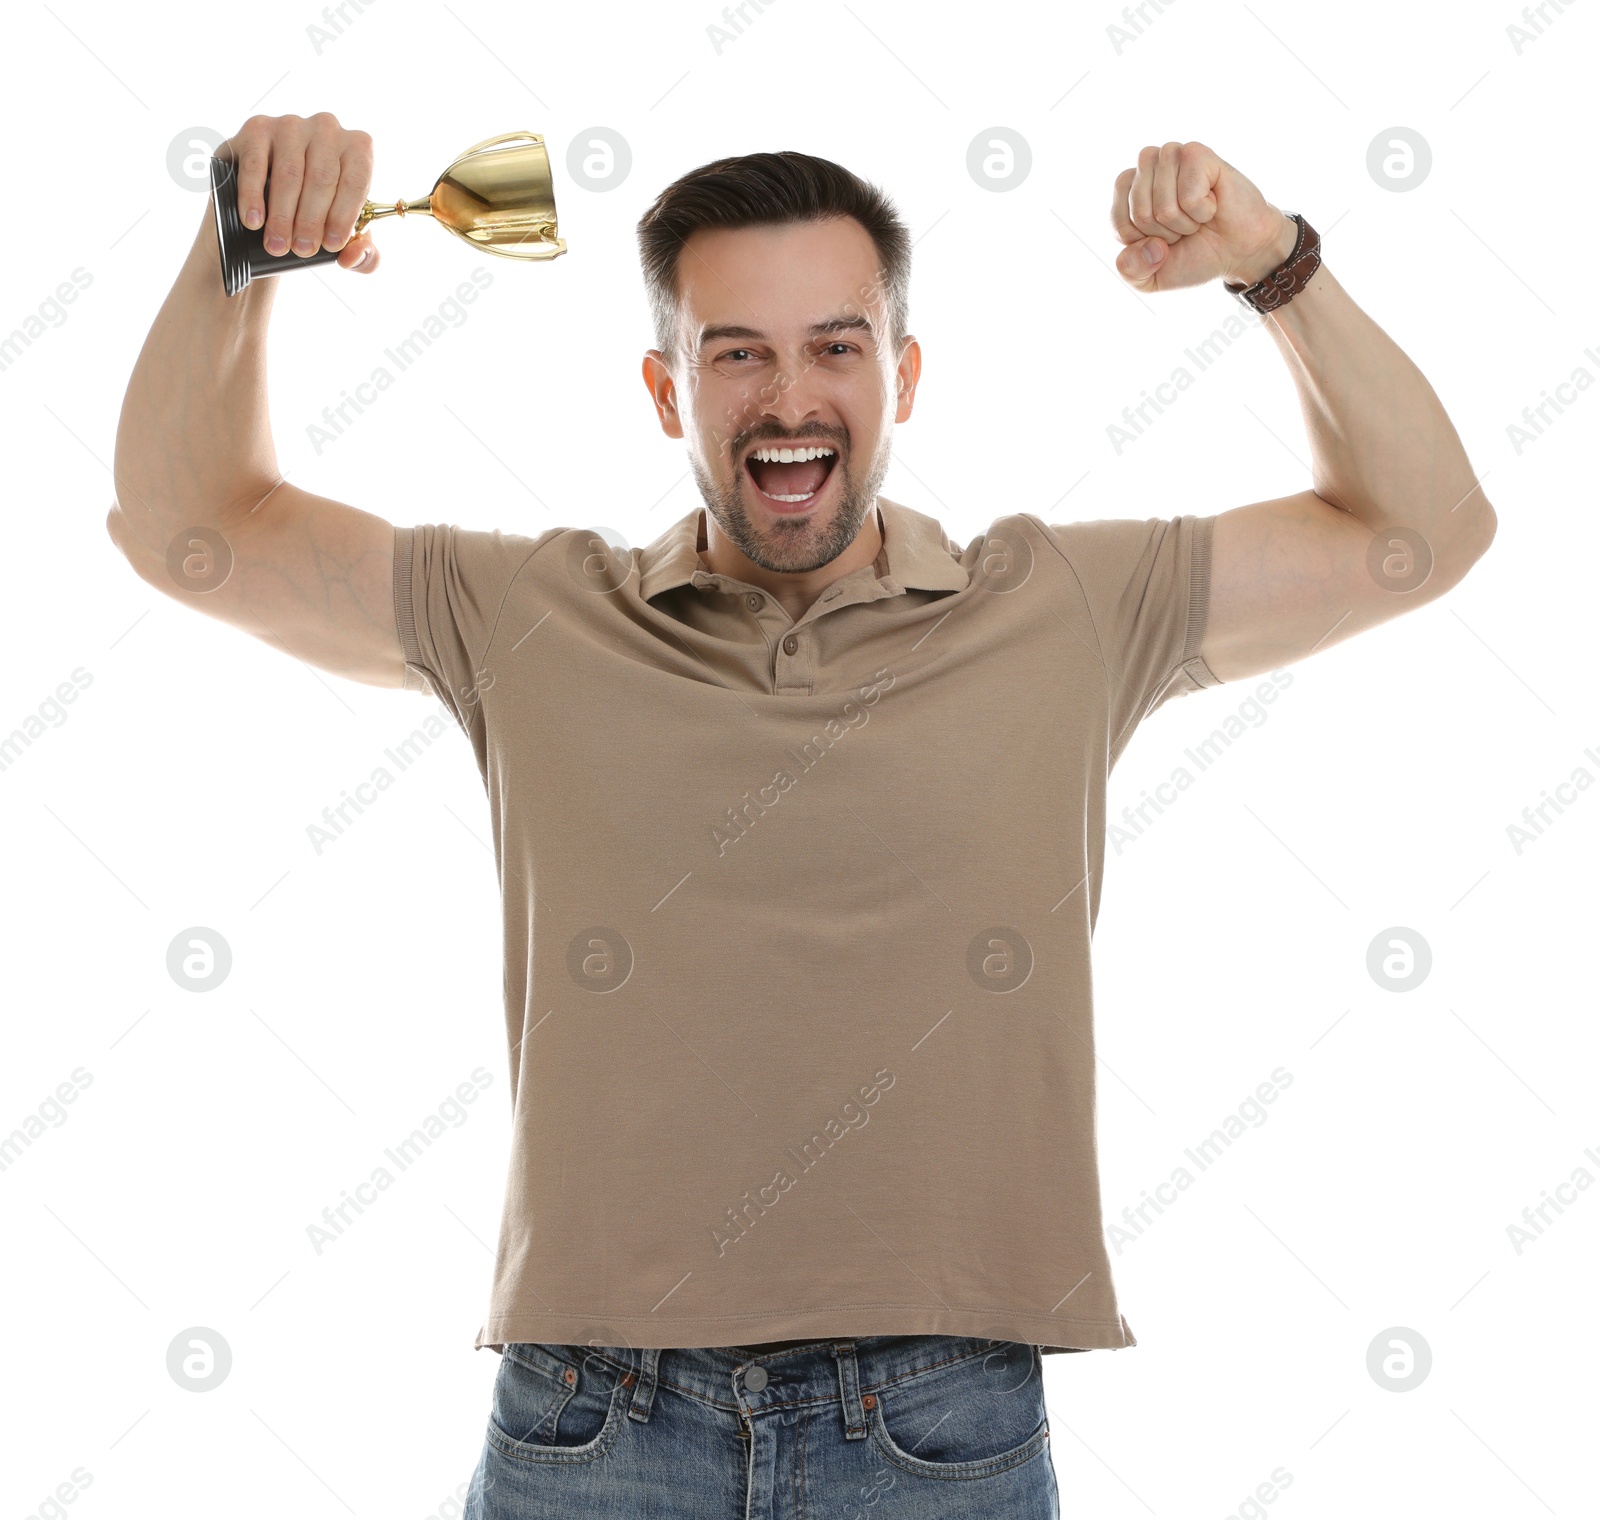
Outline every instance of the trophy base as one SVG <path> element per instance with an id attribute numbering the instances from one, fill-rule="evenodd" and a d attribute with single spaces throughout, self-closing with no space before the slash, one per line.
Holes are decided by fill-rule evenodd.
<path id="1" fill-rule="evenodd" d="M 322 248 L 305 257 L 289 253 L 274 256 L 265 249 L 264 229 L 247 229 L 239 216 L 233 163 L 214 157 L 210 161 L 211 194 L 224 289 L 227 296 L 235 296 L 253 280 L 337 261 L 339 251 Z"/>

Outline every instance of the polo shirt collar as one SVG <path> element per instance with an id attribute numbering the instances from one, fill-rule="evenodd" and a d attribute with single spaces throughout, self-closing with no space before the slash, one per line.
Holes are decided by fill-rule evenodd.
<path id="1" fill-rule="evenodd" d="M 879 495 L 877 501 L 884 548 L 871 570 L 895 592 L 909 589 L 960 590 L 969 584 L 969 574 L 958 562 L 942 528 L 936 520 Z M 689 584 L 706 569 L 698 549 L 706 509 L 700 505 L 671 526 L 640 553 L 640 596 L 646 600 L 680 585 Z"/>

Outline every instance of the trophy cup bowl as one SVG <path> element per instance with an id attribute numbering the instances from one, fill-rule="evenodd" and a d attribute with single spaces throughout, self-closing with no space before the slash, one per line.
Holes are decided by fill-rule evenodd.
<path id="1" fill-rule="evenodd" d="M 427 215 L 474 247 L 494 255 L 526 261 L 547 260 L 566 252 L 566 242 L 559 237 L 550 163 L 542 135 L 514 131 L 484 140 L 461 153 L 440 175 L 428 197 L 382 205 L 367 200 L 355 222 L 353 237 L 374 220 L 388 216 Z M 225 291 L 231 298 L 253 280 L 336 261 L 339 251 L 319 248 L 309 256 L 267 253 L 263 229 L 247 229 L 239 216 L 234 161 L 214 156 L 210 163 L 212 201 Z"/>

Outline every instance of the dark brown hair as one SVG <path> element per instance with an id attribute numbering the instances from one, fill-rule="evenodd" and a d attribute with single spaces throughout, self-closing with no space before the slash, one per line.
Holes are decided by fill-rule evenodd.
<path id="1" fill-rule="evenodd" d="M 756 153 L 713 161 L 691 171 L 664 189 L 637 224 L 641 261 L 656 334 L 656 347 L 672 362 L 676 362 L 677 270 L 682 247 L 693 233 L 704 228 L 739 228 L 851 217 L 871 236 L 880 262 L 878 277 L 889 313 L 891 343 L 897 353 L 907 334 L 911 243 L 907 229 L 884 192 L 834 162 L 795 151 Z"/>

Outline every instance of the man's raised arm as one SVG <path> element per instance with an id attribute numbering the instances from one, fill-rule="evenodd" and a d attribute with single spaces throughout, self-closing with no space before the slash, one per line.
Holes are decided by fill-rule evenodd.
<path id="1" fill-rule="evenodd" d="M 1433 599 L 1457 584 L 1493 540 L 1497 518 L 1478 486 L 1458 436 L 1429 382 L 1391 339 L 1362 311 L 1323 264 L 1305 288 L 1265 318 L 1297 385 L 1312 452 L 1312 489 L 1222 512 L 1214 523 L 1208 620 L 1200 652 L 1207 667 L 1223 682 L 1248 677 L 1294 661 Z M 1136 290 L 1170 290 L 1218 278 L 1252 285 L 1287 260 L 1295 244 L 1297 225 L 1240 173 L 1199 142 L 1143 148 L 1136 168 L 1125 169 L 1116 182 L 1111 221 L 1124 245 L 1117 271 Z"/>
<path id="2" fill-rule="evenodd" d="M 367 684 L 400 687 L 406 677 L 393 603 L 393 526 L 389 521 L 288 484 L 279 473 L 267 408 L 266 341 L 277 279 L 255 281 L 234 297 L 225 296 L 209 199 L 199 233 L 141 351 L 125 395 L 115 446 L 115 499 L 106 531 L 143 580 L 195 609 L 217 617 L 315 666 Z M 310 117 L 251 118 L 223 149 L 234 155 L 239 212 L 247 227 L 265 227 L 268 251 L 290 260 L 324 247 L 341 249 L 338 265 L 372 273 L 380 258 L 367 233 L 350 237 L 370 184 L 373 145 L 367 133 L 344 130 L 331 113 Z M 228 575 L 212 589 L 201 589 L 224 567 Z"/>

